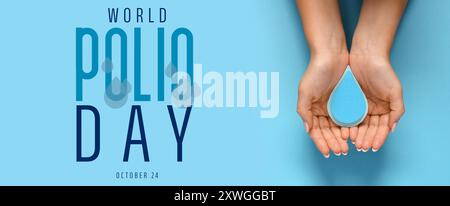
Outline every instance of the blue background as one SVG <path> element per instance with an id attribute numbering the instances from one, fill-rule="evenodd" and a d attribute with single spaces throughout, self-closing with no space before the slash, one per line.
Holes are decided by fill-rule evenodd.
<path id="1" fill-rule="evenodd" d="M 230 185 L 450 185 L 450 169 L 448 149 L 450 145 L 450 106 L 450 1 L 438 0 L 414 0 L 410 2 L 400 27 L 392 52 L 392 63 L 403 85 L 406 111 L 395 132 L 389 138 L 382 150 L 376 153 L 359 153 L 352 149 L 347 157 L 323 158 L 304 131 L 302 124 L 296 113 L 297 85 L 308 62 L 308 52 L 294 1 L 267 0 L 227 1 L 130 1 L 82 1 L 7 1 L 2 2 L 0 42 L 1 95 L 0 108 L 0 185 Z M 143 27 L 143 37 L 150 46 L 143 46 L 143 55 L 149 55 L 148 62 L 143 57 L 143 91 L 149 91 L 156 99 L 156 28 L 160 24 L 127 24 L 110 25 L 107 21 L 107 7 L 167 8 L 168 20 L 165 26 L 167 36 L 177 27 L 188 27 L 194 35 L 194 62 L 203 64 L 203 71 L 280 71 L 280 113 L 276 119 L 259 119 L 259 109 L 249 108 L 193 109 L 184 144 L 184 162 L 176 163 L 176 144 L 165 102 L 142 102 L 145 125 L 149 145 L 150 163 L 143 163 L 141 149 L 132 147 L 130 161 L 123 164 L 122 159 L 131 101 L 121 109 L 115 111 L 103 103 L 103 74 L 85 84 L 84 104 L 92 104 L 99 108 L 102 122 L 102 150 L 99 158 L 93 163 L 76 163 L 75 158 L 75 90 L 75 27 L 92 27 L 96 29 L 102 42 L 108 28 L 119 26 L 127 31 L 131 49 L 132 27 Z M 341 6 L 347 34 L 349 38 L 356 23 L 360 1 L 343 1 Z M 115 180 L 115 171 L 159 171 L 159 180 Z M 179 122 L 183 113 L 177 112 Z M 129 54 L 130 69 L 133 60 Z"/>

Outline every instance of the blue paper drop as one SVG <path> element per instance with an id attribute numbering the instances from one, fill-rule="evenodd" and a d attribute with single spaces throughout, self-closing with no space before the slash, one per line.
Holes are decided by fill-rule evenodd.
<path id="1" fill-rule="evenodd" d="M 327 106 L 328 112 L 332 120 L 338 125 L 346 127 L 350 127 L 355 126 L 362 122 L 366 116 L 368 111 L 368 105 L 367 100 L 365 95 L 352 72 L 350 66 L 347 66 L 344 73 L 336 86 L 330 96 Z"/>

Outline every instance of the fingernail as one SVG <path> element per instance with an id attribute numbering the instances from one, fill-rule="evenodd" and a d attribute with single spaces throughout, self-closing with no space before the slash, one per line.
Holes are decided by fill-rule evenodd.
<path id="1" fill-rule="evenodd" d="M 369 150 L 362 149 L 363 152 L 367 152 Z"/>
<path id="2" fill-rule="evenodd" d="M 379 150 L 377 149 L 372 148 L 373 153 L 374 152 L 377 152 Z"/>
<path id="3" fill-rule="evenodd" d="M 361 152 L 361 149 L 359 148 L 356 149 L 358 150 L 356 151 Z"/>
<path id="4" fill-rule="evenodd" d="M 391 132 L 394 132 L 397 125 L 397 123 L 394 123 L 392 127 Z"/>
<path id="5" fill-rule="evenodd" d="M 304 122 L 304 125 L 306 132 L 310 133 L 309 132 L 309 126 L 307 122 Z"/>
<path id="6" fill-rule="evenodd" d="M 351 142 L 354 146 L 355 142 L 354 141 Z"/>
<path id="7" fill-rule="evenodd" d="M 330 157 L 330 154 L 328 154 L 323 156 L 327 159 Z"/>
<path id="8" fill-rule="evenodd" d="M 342 154 L 340 153 L 333 153 L 337 156 L 340 156 Z"/>
<path id="9" fill-rule="evenodd" d="M 349 153 L 341 153 L 345 156 Z"/>

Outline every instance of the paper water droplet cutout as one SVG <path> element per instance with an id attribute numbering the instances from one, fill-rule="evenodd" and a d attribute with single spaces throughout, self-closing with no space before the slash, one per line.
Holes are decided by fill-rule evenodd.
<path id="1" fill-rule="evenodd" d="M 350 127 L 355 126 L 362 122 L 366 116 L 368 111 L 368 104 L 365 95 L 352 72 L 350 66 L 347 66 L 344 73 L 336 86 L 330 96 L 327 107 L 329 115 L 334 122 L 338 125 L 346 127 Z"/>

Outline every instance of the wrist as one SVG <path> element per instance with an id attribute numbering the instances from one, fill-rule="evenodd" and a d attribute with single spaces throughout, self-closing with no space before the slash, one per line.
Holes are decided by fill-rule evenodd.
<path id="1" fill-rule="evenodd" d="M 335 45 L 319 46 L 310 46 L 310 56 L 313 57 L 327 58 L 332 57 L 340 57 L 344 56 L 348 57 L 349 53 L 349 52 L 345 44 L 343 45 L 338 45 L 340 46 Z"/>
<path id="2" fill-rule="evenodd" d="M 349 55 L 349 62 L 350 66 L 354 63 L 364 62 L 372 64 L 374 63 L 379 64 L 390 64 L 390 61 L 389 54 L 385 52 L 381 52 L 367 51 L 362 52 L 356 51 L 358 52 L 351 52 Z"/>
<path id="3" fill-rule="evenodd" d="M 309 39 L 308 44 L 310 51 L 311 56 L 327 57 L 328 56 L 338 56 L 347 55 L 348 57 L 348 50 L 344 34 L 340 34 L 338 31 L 338 34 L 331 34 L 323 36 L 318 37 L 317 35 L 314 39 Z"/>
<path id="4" fill-rule="evenodd" d="M 324 72 L 329 71 L 339 71 L 345 68 L 349 62 L 348 63 L 349 58 L 349 54 L 346 50 L 342 52 L 329 52 L 311 53 L 310 60 L 310 64 L 309 68 L 318 69 Z"/>
<path id="5" fill-rule="evenodd" d="M 351 52 L 349 56 L 349 61 L 350 67 L 354 70 L 366 70 L 383 69 L 392 68 L 391 65 L 389 56 L 390 55 L 385 52 L 366 51 L 364 52 Z"/>
<path id="6" fill-rule="evenodd" d="M 390 44 L 387 44 L 386 41 L 382 40 L 378 40 L 374 38 L 366 40 L 367 39 L 360 39 L 356 37 L 356 38 L 353 39 L 350 53 L 351 57 L 357 56 L 362 57 L 368 57 L 388 60 L 390 55 L 390 48 L 391 50 Z"/>

